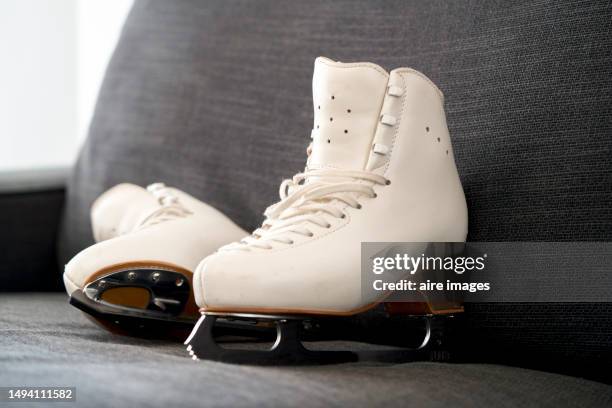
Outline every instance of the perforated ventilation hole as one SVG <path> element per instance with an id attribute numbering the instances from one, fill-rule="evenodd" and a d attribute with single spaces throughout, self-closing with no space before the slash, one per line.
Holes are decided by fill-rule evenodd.
<path id="1" fill-rule="evenodd" d="M 437 140 L 439 143 L 441 139 L 438 137 Z"/>
<path id="2" fill-rule="evenodd" d="M 344 133 L 347 134 L 348 132 L 347 128 L 346 130 L 345 128 Z"/>
<path id="3" fill-rule="evenodd" d="M 319 111 L 321 107 L 320 108 L 320 104 L 318 107 Z"/>
<path id="4" fill-rule="evenodd" d="M 447 156 L 449 153 L 449 151 L 447 149 L 446 152 Z"/>
<path id="5" fill-rule="evenodd" d="M 428 126 L 425 128 L 426 132 L 429 132 L 430 128 Z"/>
<path id="6" fill-rule="evenodd" d="M 330 139 L 328 139 L 327 142 L 328 144 L 331 143 Z"/>
<path id="7" fill-rule="evenodd" d="M 319 125 L 317 125 L 316 128 L 319 129 Z"/>
<path id="8" fill-rule="evenodd" d="M 333 101 L 335 98 L 335 96 L 332 95 L 331 98 Z"/>
<path id="9" fill-rule="evenodd" d="M 333 117 L 330 117 L 330 122 L 333 121 Z"/>
<path id="10" fill-rule="evenodd" d="M 347 113 L 351 113 L 351 109 L 347 109 Z"/>

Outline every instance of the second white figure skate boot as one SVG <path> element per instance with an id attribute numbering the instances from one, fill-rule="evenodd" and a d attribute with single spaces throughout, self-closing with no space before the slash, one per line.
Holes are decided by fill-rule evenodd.
<path id="1" fill-rule="evenodd" d="M 147 188 L 125 183 L 116 186 L 104 193 L 94 202 L 91 212 L 92 229 L 97 243 L 77 254 L 65 267 L 64 282 L 72 304 L 88 314 L 104 327 L 115 332 L 148 336 L 179 337 L 189 330 L 197 317 L 197 311 L 192 292 L 192 274 L 200 259 L 214 252 L 218 247 L 248 235 L 219 211 L 181 191 L 156 182 Z"/>
<path id="2" fill-rule="evenodd" d="M 387 73 L 381 66 L 370 63 L 342 63 L 319 57 L 315 62 L 313 82 L 314 123 L 306 170 L 281 184 L 281 200 L 267 209 L 264 224 L 243 241 L 225 247 L 201 262 L 194 276 L 195 298 L 203 315 L 186 343 L 193 357 L 242 362 L 244 354 L 218 349 L 209 335 L 212 325 L 219 316 L 239 318 L 272 319 L 279 324 L 279 339 L 269 355 L 294 363 L 312 357 L 301 347 L 293 330 L 298 326 L 292 319 L 308 316 L 352 316 L 378 305 L 384 299 L 363 297 L 361 289 L 361 242 L 465 242 L 468 223 L 466 201 L 456 167 L 444 113 L 442 92 L 424 75 L 412 69 L 400 68 Z M 437 313 L 435 305 L 419 305 L 423 313 Z M 262 354 L 255 357 L 263 360 L 269 358 Z M 458 311 L 447 307 L 442 312 Z"/>

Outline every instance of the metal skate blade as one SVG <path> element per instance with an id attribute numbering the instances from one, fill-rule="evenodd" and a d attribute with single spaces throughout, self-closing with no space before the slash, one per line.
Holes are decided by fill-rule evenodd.
<path id="1" fill-rule="evenodd" d="M 169 338 L 174 340 L 183 338 L 193 326 L 195 319 L 190 317 L 173 316 L 166 314 L 149 310 L 143 310 L 118 307 L 114 305 L 103 302 L 97 302 L 89 298 L 82 291 L 78 290 L 72 293 L 69 300 L 70 304 L 84 312 L 93 319 L 96 323 L 101 325 L 107 329 L 120 334 L 125 334 L 149 338 Z"/>
<path id="2" fill-rule="evenodd" d="M 226 317 L 219 314 L 205 314 L 199 320 L 186 342 L 189 355 L 199 360 L 210 360 L 236 364 L 259 365 L 309 365 L 334 364 L 358 361 L 399 363 L 415 361 L 445 361 L 456 360 L 455 348 L 451 344 L 458 327 L 456 316 L 426 316 L 419 328 L 424 330 L 423 337 L 410 345 L 386 345 L 382 343 L 365 343 L 348 345 L 344 348 L 354 351 L 336 351 L 322 349 L 323 343 L 309 341 L 309 345 L 314 346 L 315 350 L 305 347 L 299 335 L 305 320 L 296 318 L 275 320 L 268 317 L 266 322 L 274 322 L 276 330 L 276 339 L 270 348 L 262 349 L 262 344 L 252 343 L 241 349 L 221 347 L 212 334 L 213 327 Z M 257 315 L 247 315 L 244 319 L 252 319 Z M 241 319 L 234 314 L 233 319 Z"/>
<path id="3" fill-rule="evenodd" d="M 258 349 L 232 349 L 220 346 L 213 335 L 213 329 L 220 315 L 216 314 L 205 314 L 200 319 L 185 343 L 189 353 L 194 360 L 209 360 L 235 364 L 258 365 L 311 365 L 334 364 L 357 361 L 357 354 L 346 351 L 313 351 L 305 348 L 298 337 L 302 326 L 302 320 L 296 319 L 286 319 L 276 320 L 276 340 L 272 346 L 266 350 Z M 252 319 L 253 315 L 241 317 L 247 319 Z M 269 317 L 265 320 L 275 321 Z"/>

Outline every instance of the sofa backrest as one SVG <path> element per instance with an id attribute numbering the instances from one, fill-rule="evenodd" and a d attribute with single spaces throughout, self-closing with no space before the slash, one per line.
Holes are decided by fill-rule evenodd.
<path id="1" fill-rule="evenodd" d="M 88 213 L 93 199 L 110 186 L 126 181 L 143 185 L 158 180 L 187 191 L 218 208 L 248 230 L 259 225 L 264 207 L 276 201 L 279 181 L 303 169 L 312 123 L 311 81 L 314 58 L 320 55 L 343 61 L 373 61 L 388 69 L 403 66 L 415 68 L 430 77 L 445 93 L 447 118 L 470 213 L 469 239 L 473 241 L 550 240 L 612 240 L 612 63 L 612 10 L 607 1 L 574 2 L 472 1 L 298 1 L 272 0 L 186 1 L 136 1 L 107 71 L 89 134 L 69 183 L 60 252 L 64 260 L 92 242 Z"/>

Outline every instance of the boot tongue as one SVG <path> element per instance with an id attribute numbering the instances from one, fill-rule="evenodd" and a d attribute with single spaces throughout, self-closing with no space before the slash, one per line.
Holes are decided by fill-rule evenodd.
<path id="1" fill-rule="evenodd" d="M 124 183 L 116 186 L 108 190 L 99 197 L 93 204 L 91 210 L 91 222 L 95 240 L 100 241 L 116 237 L 132 230 L 137 224 L 142 215 L 159 208 L 159 202 L 152 194 L 142 187 L 132 184 Z"/>
<path id="2" fill-rule="evenodd" d="M 388 81 L 388 75 L 384 69 L 372 63 L 342 63 L 319 57 L 315 62 L 313 81 L 314 118 L 312 151 L 307 164 L 307 169 L 322 169 L 327 168 L 351 170 L 364 170 L 368 158 L 379 117 Z"/>

